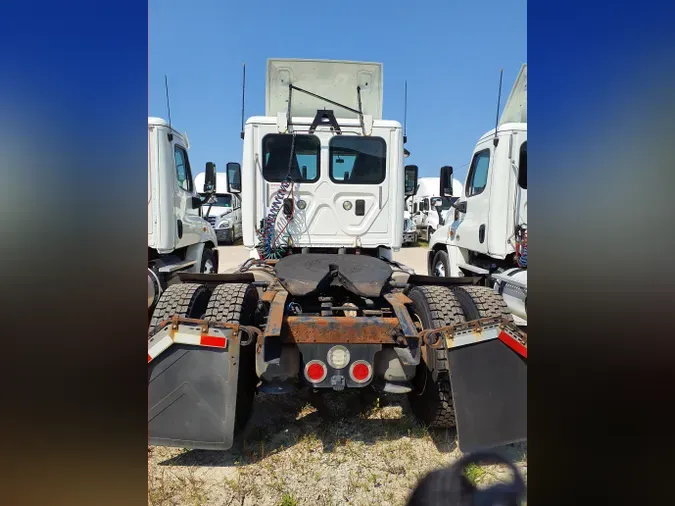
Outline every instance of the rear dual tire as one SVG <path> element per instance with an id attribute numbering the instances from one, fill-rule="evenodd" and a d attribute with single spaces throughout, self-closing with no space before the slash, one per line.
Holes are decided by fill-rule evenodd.
<path id="1" fill-rule="evenodd" d="M 204 317 L 205 320 L 222 323 L 238 323 L 242 325 L 250 325 L 254 323 L 254 317 L 258 302 L 258 291 L 253 285 L 242 283 L 218 285 L 212 292 Z M 241 430 L 249 419 L 252 412 L 258 378 L 255 369 L 255 341 L 245 346 L 240 346 L 240 352 L 235 421 L 235 434 Z M 240 337 L 247 335 L 240 333 Z"/>
<path id="2" fill-rule="evenodd" d="M 412 311 L 413 319 L 417 318 L 424 329 L 440 328 L 482 318 L 499 317 L 513 321 L 504 300 L 490 288 L 478 286 L 461 286 L 454 288 L 435 286 L 414 287 L 407 296 L 413 301 Z M 456 426 L 456 420 L 449 371 L 448 357 L 445 345 L 437 349 L 425 345 L 425 358 L 420 362 L 413 384 L 415 389 L 409 394 L 409 403 L 414 414 L 418 419 L 431 428 L 450 428 Z"/>
<path id="3" fill-rule="evenodd" d="M 175 316 L 200 319 L 222 323 L 239 323 L 243 325 L 254 324 L 254 316 L 258 301 L 258 292 L 253 285 L 240 283 L 219 285 L 211 293 L 205 285 L 190 283 L 178 283 L 169 287 L 161 296 L 153 313 L 150 326 L 150 332 L 156 330 L 160 323 Z M 240 346 L 235 421 L 235 434 L 241 431 L 250 417 L 258 379 L 255 370 L 255 341 L 246 346 Z M 240 333 L 240 338 L 247 337 L 245 333 Z M 199 353 L 198 349 L 192 353 Z"/>
<path id="4" fill-rule="evenodd" d="M 414 415 L 426 425 L 432 428 L 449 428 L 455 426 L 455 418 L 446 349 L 442 347 L 435 349 L 429 346 L 425 346 L 425 351 L 418 367 L 413 383 L 413 391 L 407 395 Z M 438 286 L 422 286 L 411 289 L 408 296 L 413 302 L 412 313 L 413 319 L 417 319 L 424 329 L 439 328 L 448 325 L 463 323 L 465 319 L 459 302 L 450 288 Z"/>

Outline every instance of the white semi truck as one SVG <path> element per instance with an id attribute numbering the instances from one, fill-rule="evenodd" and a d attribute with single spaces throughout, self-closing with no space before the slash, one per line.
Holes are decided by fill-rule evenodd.
<path id="1" fill-rule="evenodd" d="M 456 194 L 447 182 L 452 176 L 452 167 L 441 168 L 440 188 L 443 197 L 453 199 L 451 218 L 432 235 L 428 251 L 428 275 L 447 277 L 461 277 L 469 274 L 483 277 L 482 283 L 492 288 L 503 297 L 516 323 L 521 326 L 527 326 L 527 70 L 527 66 L 523 65 L 506 104 L 497 128 L 486 132 L 475 145 L 462 194 Z M 433 201 L 439 206 L 440 198 Z"/>
<path id="2" fill-rule="evenodd" d="M 420 178 L 418 184 L 415 194 L 409 201 L 409 210 L 411 213 L 411 217 L 418 231 L 419 236 L 428 242 L 431 236 L 444 222 L 447 212 L 450 208 L 450 200 L 445 197 L 441 198 L 440 205 L 432 206 L 430 201 L 435 197 L 439 197 L 439 189 L 440 179 L 435 177 L 428 177 L 424 178 Z M 462 185 L 460 181 L 453 179 L 453 193 L 456 195 L 461 195 Z"/>
<path id="3" fill-rule="evenodd" d="M 217 238 L 213 228 L 203 217 L 201 209 L 203 202 L 196 189 L 188 156 L 189 143 L 186 135 L 179 132 L 162 118 L 148 117 L 148 308 L 151 313 L 165 288 L 177 280 L 178 273 L 216 273 L 218 268 Z M 206 163 L 207 195 L 211 195 L 215 190 L 215 164 Z"/>
<path id="4" fill-rule="evenodd" d="M 465 452 L 525 439 L 526 435 L 526 335 L 513 325 L 502 299 L 490 289 L 473 285 L 478 278 L 445 279 L 418 274 L 392 260 L 392 252 L 402 247 L 405 195 L 412 195 L 416 186 L 417 166 L 404 166 L 404 137 L 400 122 L 382 119 L 382 65 L 375 63 L 268 59 L 266 115 L 249 118 L 243 129 L 243 163 L 227 163 L 229 193 L 242 194 L 244 243 L 251 256 L 234 274 L 180 274 L 181 282 L 166 289 L 153 316 L 148 343 L 149 387 L 149 443 L 203 449 L 229 449 L 249 418 L 255 393 L 290 394 L 303 387 L 317 392 L 370 389 L 408 396 L 413 413 L 425 424 L 436 427 L 457 427 L 460 447 Z"/>
<path id="5" fill-rule="evenodd" d="M 242 221 L 241 200 L 239 195 L 228 193 L 224 191 L 227 187 L 227 175 L 223 172 L 216 175 L 219 191 L 215 194 L 215 198 L 203 205 L 203 213 L 208 221 L 215 229 L 218 241 L 231 244 L 242 237 Z M 205 177 L 205 173 L 199 173 L 195 178 L 195 183 L 198 190 L 203 192 Z M 206 194 L 201 192 L 202 197 L 206 200 Z"/>

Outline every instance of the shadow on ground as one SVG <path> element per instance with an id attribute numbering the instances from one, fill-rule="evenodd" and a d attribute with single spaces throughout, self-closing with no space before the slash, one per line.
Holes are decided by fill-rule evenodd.
<path id="1" fill-rule="evenodd" d="M 324 453 L 331 453 L 338 447 L 343 447 L 350 442 L 358 442 L 369 445 L 396 440 L 405 437 L 412 439 L 432 438 L 438 450 L 444 453 L 455 451 L 455 430 L 441 430 L 429 431 L 415 420 L 404 396 L 380 396 L 366 392 L 332 392 L 316 395 L 303 391 L 295 394 L 275 395 L 258 394 L 254 406 L 254 412 L 249 423 L 230 451 L 189 450 L 180 455 L 162 462 L 162 466 L 229 466 L 237 464 L 253 464 L 270 455 L 303 442 L 320 442 Z"/>

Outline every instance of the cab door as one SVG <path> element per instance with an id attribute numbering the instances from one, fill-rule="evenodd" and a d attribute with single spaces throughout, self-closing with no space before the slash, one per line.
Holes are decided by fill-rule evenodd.
<path id="1" fill-rule="evenodd" d="M 493 148 L 491 139 L 477 145 L 473 154 L 464 189 L 464 197 L 459 201 L 461 206 L 465 206 L 464 212 L 460 211 L 456 212 L 457 221 L 453 224 L 454 232 L 454 241 L 457 246 L 479 253 L 488 253 L 488 229 L 491 188 L 490 182 L 491 170 L 493 163 Z"/>
<path id="2" fill-rule="evenodd" d="M 200 227 L 204 226 L 200 216 L 200 205 L 193 209 L 193 198 L 196 194 L 186 147 L 179 140 L 174 140 L 173 145 L 173 149 L 175 173 L 175 183 L 174 206 L 176 221 L 176 248 L 178 248 L 197 243 L 201 240 Z"/>

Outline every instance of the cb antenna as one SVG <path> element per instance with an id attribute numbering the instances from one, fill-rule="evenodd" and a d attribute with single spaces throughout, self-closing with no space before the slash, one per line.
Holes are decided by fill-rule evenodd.
<path id="1" fill-rule="evenodd" d="M 245 112 L 245 93 L 246 71 L 245 61 L 243 64 L 243 70 L 242 93 L 242 102 L 241 125 L 241 130 L 240 135 L 241 139 L 244 139 L 244 134 Z"/>
<path id="2" fill-rule="evenodd" d="M 404 145 L 407 141 L 407 80 L 405 81 L 404 102 L 404 126 L 403 124 L 404 130 L 403 141 Z"/>
<path id="3" fill-rule="evenodd" d="M 493 145 L 496 147 L 498 144 L 497 132 L 499 121 L 500 102 L 501 96 L 502 85 L 503 73 L 503 67 L 500 71 L 499 89 L 498 94 L 497 110 L 496 113 L 495 132 L 493 141 Z"/>
<path id="4" fill-rule="evenodd" d="M 168 78 L 166 74 L 165 75 L 165 89 L 166 101 L 168 117 L 169 126 L 171 127 L 171 119 L 170 100 L 169 95 Z"/>
<path id="5" fill-rule="evenodd" d="M 170 130 L 169 137 L 169 141 L 173 141 L 172 126 L 171 116 L 170 103 L 169 93 L 168 78 L 166 74 L 165 75 L 165 87 L 166 103 L 167 107 L 168 119 Z"/>

